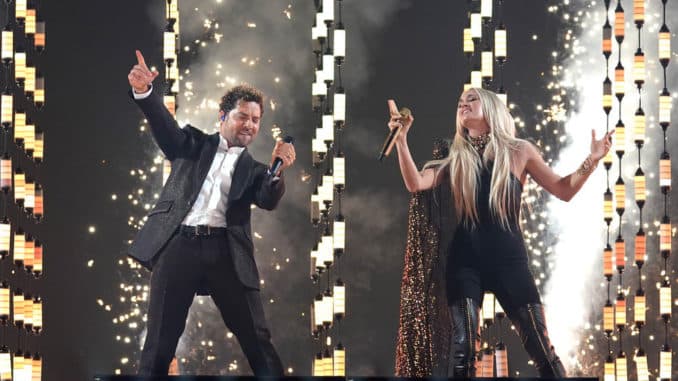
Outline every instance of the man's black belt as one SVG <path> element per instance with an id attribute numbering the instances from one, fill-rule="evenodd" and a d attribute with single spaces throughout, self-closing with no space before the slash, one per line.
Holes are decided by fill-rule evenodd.
<path id="1" fill-rule="evenodd" d="M 200 236 L 207 236 L 225 235 L 227 228 L 225 227 L 214 227 L 207 225 L 197 225 L 195 226 L 181 225 L 179 230 L 181 234 L 191 237 Z"/>

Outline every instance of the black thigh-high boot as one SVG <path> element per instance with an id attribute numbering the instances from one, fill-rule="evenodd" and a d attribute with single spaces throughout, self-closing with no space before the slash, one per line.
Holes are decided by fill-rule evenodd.
<path id="1" fill-rule="evenodd" d="M 476 302 L 470 298 L 463 298 L 448 306 L 452 323 L 452 339 L 450 345 L 450 352 L 449 359 L 448 374 L 454 378 L 466 378 L 475 377 L 476 368 L 475 365 L 475 354 L 480 350 L 479 312 L 480 308 Z"/>
<path id="2" fill-rule="evenodd" d="M 534 303 L 536 304 L 528 304 L 517 309 L 509 316 L 520 337 L 524 347 L 535 364 L 541 378 L 542 377 L 559 378 L 566 377 L 566 372 L 550 341 L 546 325 L 544 310 L 542 304 Z"/>

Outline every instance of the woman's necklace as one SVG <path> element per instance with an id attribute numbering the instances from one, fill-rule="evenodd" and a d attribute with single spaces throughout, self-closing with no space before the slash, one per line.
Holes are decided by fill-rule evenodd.
<path id="1" fill-rule="evenodd" d="M 478 152 L 482 154 L 485 148 L 489 142 L 490 140 L 490 134 L 488 133 L 476 137 L 470 136 L 472 135 L 467 135 L 470 143 L 476 150 Z"/>

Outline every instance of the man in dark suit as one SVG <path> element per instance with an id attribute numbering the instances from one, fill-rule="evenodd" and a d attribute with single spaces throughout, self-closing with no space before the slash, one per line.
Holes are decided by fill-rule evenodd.
<path id="1" fill-rule="evenodd" d="M 260 282 L 254 256 L 250 222 L 251 203 L 269 211 L 274 209 L 285 191 L 281 172 L 295 161 L 295 152 L 292 144 L 277 142 L 272 154 L 271 163 L 277 158 L 283 159 L 279 173 L 270 173 L 269 167 L 252 159 L 246 148 L 257 136 L 263 109 L 262 95 L 257 89 L 243 85 L 234 87 L 222 97 L 219 112 L 220 128 L 218 133 L 208 135 L 190 125 L 182 129 L 164 105 L 160 96 L 153 91 L 152 82 L 159 73 L 149 70 L 141 53 L 136 51 L 138 63 L 129 72 L 128 79 L 132 88 L 131 95 L 148 120 L 155 140 L 171 164 L 171 172 L 159 198 L 129 250 L 130 255 L 152 271 L 149 308 L 147 316 L 147 334 L 140 362 L 139 375 L 166 375 L 178 341 L 184 329 L 186 318 L 195 293 L 204 289 L 211 295 L 227 326 L 237 338 L 255 375 L 282 376 L 282 364 L 271 342 L 259 291 Z"/>

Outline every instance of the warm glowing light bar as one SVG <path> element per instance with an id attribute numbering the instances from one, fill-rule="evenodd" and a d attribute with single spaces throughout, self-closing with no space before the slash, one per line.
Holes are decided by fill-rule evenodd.
<path id="1" fill-rule="evenodd" d="M 644 203 L 646 199 L 646 177 L 644 173 L 639 166 L 635 173 L 634 178 L 634 194 L 636 202 L 640 203 Z"/>
<path id="2" fill-rule="evenodd" d="M 606 113 L 609 113 L 612 107 L 613 98 L 612 97 L 612 83 L 609 77 L 606 77 L 603 83 L 603 99 L 602 97 L 603 108 Z"/>
<path id="3" fill-rule="evenodd" d="M 5 322 L 9 319 L 10 313 L 10 299 L 11 301 L 10 293 L 10 289 L 9 285 L 5 282 L 0 282 L 0 320 Z"/>
<path id="4" fill-rule="evenodd" d="M 34 36 L 34 45 L 37 51 L 40 52 L 45 49 L 46 42 L 46 38 L 45 23 L 42 21 L 37 21 L 36 26 L 36 33 Z"/>
<path id="5" fill-rule="evenodd" d="M 481 17 L 480 13 L 472 13 L 470 17 L 471 33 L 471 37 L 475 39 L 478 38 L 478 39 L 482 37 L 482 24 Z"/>
<path id="6" fill-rule="evenodd" d="M 633 79 L 636 84 L 640 87 L 645 81 L 646 74 L 645 61 L 645 55 L 639 48 L 634 56 L 633 69 Z"/>
<path id="7" fill-rule="evenodd" d="M 626 324 L 626 301 L 624 295 L 620 293 L 616 299 L 615 312 L 615 324 L 619 330 L 624 328 Z"/>
<path id="8" fill-rule="evenodd" d="M 20 289 L 16 289 L 13 294 L 12 302 L 13 308 L 13 320 L 16 326 L 23 326 L 24 317 L 23 300 L 23 293 Z"/>
<path id="9" fill-rule="evenodd" d="M 343 318 L 346 312 L 345 308 L 346 294 L 346 286 L 341 280 L 337 280 L 337 281 L 333 287 L 333 305 L 334 315 Z"/>
<path id="10" fill-rule="evenodd" d="M 43 310 L 42 299 L 38 296 L 36 296 L 33 301 L 33 327 L 35 332 L 41 332 L 43 325 Z"/>
<path id="11" fill-rule="evenodd" d="M 11 225 L 8 219 L 4 218 L 0 223 L 0 257 L 5 258 L 9 253 L 10 247 L 11 229 Z"/>
<path id="12" fill-rule="evenodd" d="M 659 182 L 661 187 L 664 192 L 670 190 L 671 186 L 672 179 L 671 174 L 671 162 L 669 154 L 665 150 L 660 157 L 660 167 L 659 165 L 660 178 Z"/>
<path id="13" fill-rule="evenodd" d="M 634 360 L 636 364 L 637 380 L 640 381 L 649 381 L 649 373 L 647 360 L 647 356 L 641 348 L 636 354 Z"/>
<path id="14" fill-rule="evenodd" d="M 625 93 L 625 70 L 623 65 L 619 61 L 615 68 L 614 75 L 615 73 L 614 91 L 617 98 L 623 98 Z"/>
<path id="15" fill-rule="evenodd" d="M 664 345 L 660 353 L 659 379 L 662 381 L 668 381 L 672 379 L 671 374 L 672 376 L 672 353 L 671 349 L 668 345 Z"/>
<path id="16" fill-rule="evenodd" d="M 15 64 L 15 80 L 18 82 L 23 82 L 26 77 L 26 52 L 16 52 L 14 60 Z"/>
<path id="17" fill-rule="evenodd" d="M 644 23 L 645 13 L 645 0 L 633 0 L 633 17 L 634 21 L 637 25 L 641 25 Z"/>
<path id="18" fill-rule="evenodd" d="M 33 97 L 33 100 L 37 108 L 44 106 L 45 100 L 45 80 L 43 76 L 38 73 L 36 77 L 35 90 Z"/>
<path id="19" fill-rule="evenodd" d="M 668 89 L 664 88 L 661 93 L 659 99 L 659 121 L 663 128 L 669 125 L 671 121 L 671 116 L 672 102 L 671 95 Z"/>
<path id="20" fill-rule="evenodd" d="M 471 29 L 466 27 L 463 31 L 463 52 L 468 55 L 472 55 L 474 52 L 474 44 L 472 40 L 471 33 Z"/>
<path id="21" fill-rule="evenodd" d="M 499 378 L 508 377 L 509 373 L 508 372 L 508 362 L 507 351 L 506 347 L 503 343 L 499 343 L 495 348 L 496 375 Z"/>
<path id="22" fill-rule="evenodd" d="M 345 376 L 345 369 L 346 355 L 344 347 L 339 344 L 339 346 L 333 350 L 333 375 L 342 377 Z"/>
<path id="23" fill-rule="evenodd" d="M 494 313 L 495 298 L 493 293 L 489 292 L 485 292 L 483 299 L 482 308 L 481 310 L 483 322 L 486 324 L 490 324 L 493 322 L 495 314 Z"/>
<path id="24" fill-rule="evenodd" d="M 620 355 L 615 359 L 616 369 L 616 381 L 627 381 L 628 377 L 627 364 L 627 359 L 624 353 L 620 353 Z"/>
<path id="25" fill-rule="evenodd" d="M 334 56 L 342 60 L 345 56 L 346 52 L 346 33 L 345 29 L 341 28 L 335 28 L 334 31 Z"/>
<path id="26" fill-rule="evenodd" d="M 3 29 L 2 34 L 1 57 L 3 61 L 7 63 L 12 61 L 14 56 L 14 45 L 13 43 L 14 39 L 14 35 L 13 31 L 7 26 Z"/>
<path id="27" fill-rule="evenodd" d="M 26 76 L 25 82 L 24 89 L 28 96 L 32 97 L 35 91 L 36 87 L 36 67 L 27 66 L 25 69 L 25 78 Z"/>
<path id="28" fill-rule="evenodd" d="M 471 87 L 477 88 L 481 88 L 482 86 L 482 75 L 480 70 L 475 70 L 471 71 Z"/>
<path id="29" fill-rule="evenodd" d="M 635 241 L 635 262 L 640 264 L 644 263 L 646 254 L 646 237 L 645 233 L 641 230 L 636 234 Z"/>
<path id="30" fill-rule="evenodd" d="M 4 128 L 9 128 L 13 125 L 13 95 L 8 92 L 4 92 L 1 96 L 1 122 Z"/>
<path id="31" fill-rule="evenodd" d="M 615 204 L 617 211 L 623 211 L 625 208 L 625 185 L 623 181 L 620 176 L 615 184 L 614 188 L 615 198 Z"/>
<path id="32" fill-rule="evenodd" d="M 613 202 L 613 196 L 612 192 L 608 188 L 604 194 L 603 206 L 604 216 L 604 220 L 609 224 L 613 218 L 614 213 Z"/>
<path id="33" fill-rule="evenodd" d="M 625 252 L 625 241 L 620 234 L 615 241 L 615 247 L 614 247 L 616 259 L 616 267 L 619 272 L 623 271 L 625 267 L 625 259 L 626 261 Z"/>
<path id="34" fill-rule="evenodd" d="M 614 32 L 616 40 L 620 43 L 624 40 L 624 11 L 621 5 L 621 1 L 617 1 L 617 6 L 615 10 L 614 25 Z"/>
<path id="35" fill-rule="evenodd" d="M 623 155 L 625 151 L 625 143 L 626 145 L 625 136 L 625 126 L 621 120 L 615 125 L 614 140 L 614 148 L 615 152 L 619 155 L 619 154 Z"/>
<path id="36" fill-rule="evenodd" d="M 634 320 L 637 326 L 641 326 L 645 323 L 646 319 L 646 296 L 642 290 L 638 290 L 635 297 L 635 304 L 633 309 L 634 311 Z"/>
<path id="37" fill-rule="evenodd" d="M 35 256 L 34 263 L 33 272 L 36 277 L 38 277 L 42 275 L 43 269 L 43 248 L 39 240 L 35 240 L 35 253 L 34 258 Z M 40 308 L 42 308 L 41 305 Z"/>
<path id="38" fill-rule="evenodd" d="M 35 34 L 36 32 L 36 22 L 37 14 L 35 9 L 27 9 L 26 13 L 25 30 L 26 35 L 31 36 Z"/>
<path id="39" fill-rule="evenodd" d="M 342 255 L 345 249 L 346 233 L 346 223 L 343 215 L 339 214 L 334 221 L 333 226 L 333 232 L 334 238 L 333 242 L 335 255 Z"/>
<path id="40" fill-rule="evenodd" d="M 23 23 L 26 17 L 27 9 L 27 0 L 16 0 L 15 7 L 15 16 L 19 23 Z"/>
<path id="41" fill-rule="evenodd" d="M 603 264 L 604 276 L 609 279 L 613 276 L 614 272 L 614 267 L 615 259 L 614 252 L 609 244 L 604 250 L 603 255 Z"/>
<path id="42" fill-rule="evenodd" d="M 671 252 L 671 221 L 668 216 L 664 216 L 660 224 L 660 251 L 663 257 L 668 257 Z"/>
<path id="43" fill-rule="evenodd" d="M 163 34 L 163 57 L 166 62 L 171 63 L 176 60 L 176 35 L 172 27 L 168 25 L 166 29 Z"/>
<path id="44" fill-rule="evenodd" d="M 333 110 L 334 122 L 345 122 L 346 108 L 346 93 L 337 91 L 334 94 Z"/>
<path id="45" fill-rule="evenodd" d="M 646 120 L 645 114 L 642 108 L 638 108 L 634 116 L 634 140 L 637 145 L 643 145 L 645 140 Z"/>
<path id="46" fill-rule="evenodd" d="M 671 34 L 666 24 L 663 24 L 659 31 L 658 50 L 658 54 L 660 61 L 662 65 L 666 66 L 670 60 L 671 56 Z"/>
<path id="47" fill-rule="evenodd" d="M 660 306 L 659 311 L 661 316 L 668 319 L 671 315 L 672 300 L 671 295 L 671 284 L 666 280 L 665 280 L 659 290 L 659 302 Z"/>
<path id="48" fill-rule="evenodd" d="M 492 7 L 493 5 L 493 1 L 491 0 L 481 0 L 480 13 L 482 18 L 491 18 L 492 16 L 493 11 Z"/>
<path id="49" fill-rule="evenodd" d="M 5 381 L 12 381 L 12 354 L 7 346 L 3 345 L 0 349 L 0 380 Z"/>
<path id="50" fill-rule="evenodd" d="M 498 61 L 502 61 L 506 60 L 507 56 L 507 31 L 504 25 L 500 24 L 498 28 L 495 31 L 495 55 Z"/>
<path id="51" fill-rule="evenodd" d="M 25 174 L 20 168 L 16 168 L 14 175 L 14 195 L 15 203 L 22 206 L 25 198 Z"/>
<path id="52" fill-rule="evenodd" d="M 493 51 L 483 51 L 481 54 L 481 77 L 486 80 L 490 80 L 493 76 Z"/>

